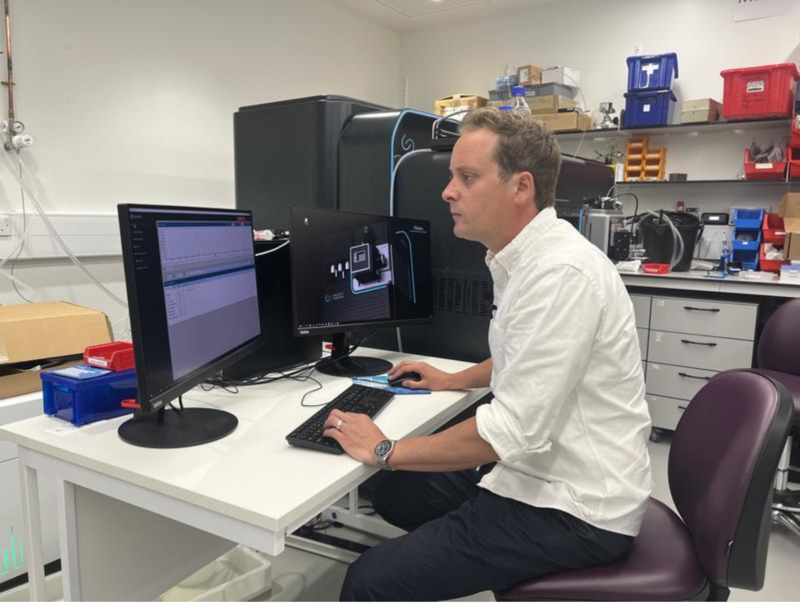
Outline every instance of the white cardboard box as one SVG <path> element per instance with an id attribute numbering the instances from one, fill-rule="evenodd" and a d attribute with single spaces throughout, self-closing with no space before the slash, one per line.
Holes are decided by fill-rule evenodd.
<path id="1" fill-rule="evenodd" d="M 581 75 L 579 71 L 575 69 L 563 66 L 552 66 L 554 67 L 545 68 L 542 73 L 542 84 L 555 83 L 573 87 L 580 87 L 580 83 Z"/>

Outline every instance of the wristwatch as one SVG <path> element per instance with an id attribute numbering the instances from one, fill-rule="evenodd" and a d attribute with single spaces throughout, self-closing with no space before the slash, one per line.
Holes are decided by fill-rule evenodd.
<path id="1" fill-rule="evenodd" d="M 396 441 L 392 440 L 383 440 L 376 445 L 374 452 L 377 465 L 380 469 L 392 471 L 395 469 L 388 464 L 388 460 L 394 450 Z"/>

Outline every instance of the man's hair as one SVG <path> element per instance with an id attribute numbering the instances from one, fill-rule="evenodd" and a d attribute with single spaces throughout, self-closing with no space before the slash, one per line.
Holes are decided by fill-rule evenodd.
<path id="1" fill-rule="evenodd" d="M 494 151 L 494 158 L 498 165 L 501 179 L 506 182 L 515 174 L 526 171 L 533 174 L 535 186 L 535 204 L 539 210 L 555 205 L 555 192 L 561 165 L 561 152 L 555 137 L 544 123 L 529 115 L 511 112 L 501 112 L 494 108 L 482 108 L 467 113 L 460 126 L 460 132 L 466 133 L 481 129 L 486 129 L 500 135 Z"/>

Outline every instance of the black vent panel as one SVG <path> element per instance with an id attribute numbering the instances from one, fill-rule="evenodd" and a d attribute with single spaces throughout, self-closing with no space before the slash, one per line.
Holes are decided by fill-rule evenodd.
<path id="1" fill-rule="evenodd" d="M 493 297 L 492 285 L 491 281 L 465 276 L 455 276 L 451 274 L 439 274 L 435 272 L 433 278 L 433 297 L 434 311 L 482 317 L 490 316 Z"/>

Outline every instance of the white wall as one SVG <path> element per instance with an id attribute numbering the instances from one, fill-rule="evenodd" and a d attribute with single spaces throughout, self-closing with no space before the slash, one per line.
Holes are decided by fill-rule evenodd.
<path id="1" fill-rule="evenodd" d="M 35 145 L 22 153 L 41 202 L 52 212 L 116 213 L 116 203 L 137 202 L 233 207 L 234 201 L 232 115 L 241 106 L 319 94 L 339 94 L 393 106 L 400 105 L 399 35 L 323 0 L 73 0 L 11 0 L 16 115 L 35 139 Z M 123 312 L 67 262 L 18 262 L 15 274 L 50 296 L 105 309 L 113 319 Z M 21 211 L 20 192 L 8 175 L 9 165 L 0 161 L 0 213 Z M 92 268 L 119 294 L 124 293 L 124 280 L 118 259 L 92 261 Z M 0 277 L 0 304 L 21 303 L 6 279 Z M 5 116 L 6 100 L 0 97 L 0 112 Z"/>
<path id="2" fill-rule="evenodd" d="M 434 98 L 461 92 L 487 96 L 496 76 L 505 74 L 506 64 L 566 65 L 579 69 L 587 107 L 595 111 L 601 101 L 612 101 L 617 109 L 623 108 L 627 81 L 627 59 L 638 45 L 641 54 L 678 53 L 679 75 L 675 88 L 680 99 L 712 97 L 722 101 L 723 78 L 719 75 L 723 69 L 785 62 L 800 43 L 800 2 L 795 2 L 790 15 L 734 24 L 733 15 L 738 0 L 565 0 L 560 3 L 434 29 L 404 33 L 401 37 L 401 76 L 408 79 L 409 105 L 432 111 Z M 755 137 L 761 143 L 786 135 L 784 131 L 772 129 L 764 132 L 718 133 L 693 137 L 685 135 L 653 138 L 651 145 L 668 147 L 668 171 L 689 172 L 690 178 L 733 179 L 742 169 L 743 148 Z M 693 186 L 655 190 L 636 189 L 645 208 L 674 208 L 678 198 L 711 211 L 727 211 L 730 206 L 773 206 L 783 194 L 783 188 Z M 595 159 L 594 149 L 605 151 L 607 142 L 584 143 L 579 155 Z M 578 142 L 564 142 L 561 148 L 570 155 L 576 151 Z M 618 147 L 624 151 L 625 141 L 621 139 Z"/>

